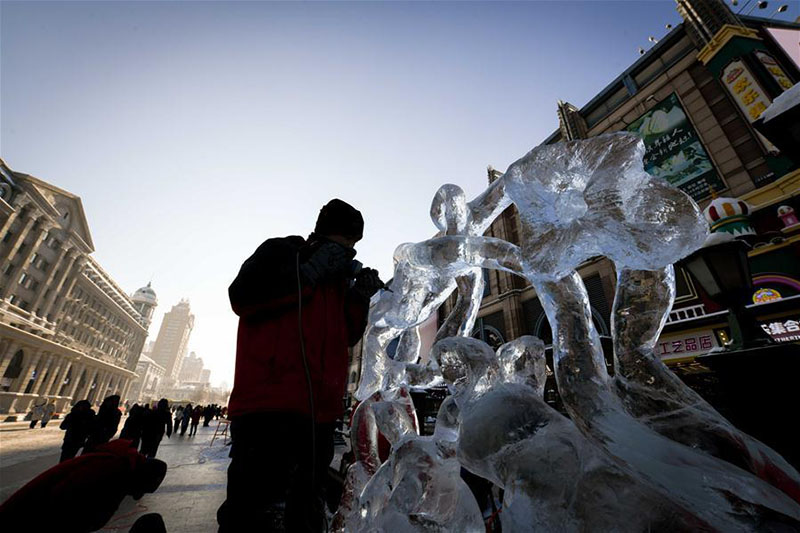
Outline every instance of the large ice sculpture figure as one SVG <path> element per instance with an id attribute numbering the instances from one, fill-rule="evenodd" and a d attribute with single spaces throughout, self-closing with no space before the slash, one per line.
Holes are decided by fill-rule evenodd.
<path id="1" fill-rule="evenodd" d="M 499 348 L 496 358 L 487 344 L 475 339 L 455 338 L 442 340 L 432 348 L 432 356 L 441 362 L 444 374 L 456 379 L 451 383 L 461 419 L 457 458 L 471 471 L 493 482 L 505 490 L 501 520 L 504 531 L 643 531 L 653 529 L 674 531 L 707 526 L 698 522 L 692 514 L 629 475 L 587 440 L 569 420 L 550 407 L 542 400 L 545 378 L 544 344 L 534 337 L 522 337 Z"/>
<path id="2" fill-rule="evenodd" d="M 485 232 L 486 220 L 478 214 L 475 219 L 461 189 L 454 185 L 445 185 L 436 193 L 431 210 L 431 215 L 440 232 L 438 236 L 420 243 L 407 243 L 399 245 L 394 254 L 395 270 L 389 290 L 382 292 L 376 305 L 372 308 L 364 340 L 365 346 L 361 380 L 355 396 L 362 401 L 378 390 L 394 387 L 405 381 L 407 365 L 415 363 L 418 357 L 418 342 L 400 343 L 394 358 L 389 358 L 386 349 L 391 341 L 405 331 L 410 331 L 413 339 L 417 338 L 415 328 L 429 317 L 458 286 L 459 298 L 457 306 L 445 322 L 439 336 L 447 336 L 451 333 L 466 335 L 472 330 L 483 287 L 481 268 L 492 268 L 520 272 L 522 267 L 519 249 L 514 245 L 500 239 L 480 236 L 477 232 Z M 431 373 L 413 369 L 431 380 Z"/>
<path id="3" fill-rule="evenodd" d="M 671 264 L 703 245 L 708 230 L 698 207 L 688 196 L 643 171 L 644 144 L 631 134 L 614 134 L 535 148 L 512 166 L 471 203 L 455 185 L 441 188 L 431 213 L 440 232 L 433 240 L 398 247 L 392 292 L 382 294 L 370 315 L 358 399 L 379 398 L 403 385 L 445 379 L 454 395 L 440 409 L 441 440 L 453 443 L 464 466 L 506 488 L 504 526 L 512 530 L 588 529 L 633 531 L 658 529 L 781 530 L 800 527 L 799 474 L 771 449 L 735 428 L 665 368 L 652 350 L 675 295 Z M 459 307 L 464 327 L 455 328 L 452 320 L 440 334 L 435 355 L 424 369 L 415 363 L 419 354 L 414 331 L 458 285 L 459 275 L 468 281 L 481 268 L 503 269 L 525 276 L 534 286 L 554 332 L 554 372 L 569 420 L 547 408 L 537 390 L 536 349 L 526 339 L 507 346 L 496 357 L 473 340 L 446 338 L 450 331 L 465 336 L 471 328 L 476 302 Z M 390 479 L 417 479 L 414 494 L 424 499 L 425 489 L 439 485 L 419 482 L 419 461 L 401 461 L 400 442 L 395 436 L 391 456 L 359 493 L 359 508 L 399 531 L 417 528 L 408 521 L 411 506 L 386 497 Z M 575 269 L 584 261 L 600 254 L 613 261 L 619 274 L 613 321 L 616 375 L 608 375 L 585 288 Z M 520 247 L 481 235 L 494 218 L 513 202 L 522 226 Z M 401 336 L 401 348 L 393 360 L 385 353 L 389 340 Z M 474 284 L 465 283 L 461 295 L 478 299 Z M 439 518 L 436 530 L 452 530 Z M 442 505 L 452 499 L 431 497 Z"/>

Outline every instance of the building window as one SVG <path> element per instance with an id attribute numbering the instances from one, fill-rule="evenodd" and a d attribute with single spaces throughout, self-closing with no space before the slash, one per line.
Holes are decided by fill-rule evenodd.
<path id="1" fill-rule="evenodd" d="M 7 243 L 10 241 L 13 234 L 13 232 L 9 230 L 3 238 L 2 241 L 3 243 Z"/>
<path id="2" fill-rule="evenodd" d="M 13 357 L 0 382 L 0 390 L 7 392 L 9 391 L 12 383 L 21 373 L 24 355 L 23 351 L 19 349 Z"/>
<path id="3" fill-rule="evenodd" d="M 19 285 L 23 285 L 23 287 L 25 283 L 28 279 L 28 275 L 27 273 L 23 273 L 20 278 L 18 282 Z"/>
<path id="4" fill-rule="evenodd" d="M 3 272 L 3 274 L 7 276 L 11 274 L 12 270 L 14 269 L 14 265 L 13 264 L 9 262 L 6 266 Z"/>
<path id="5" fill-rule="evenodd" d="M 39 255 L 38 253 L 34 253 L 31 258 L 30 263 L 33 264 L 34 264 L 39 257 Z"/>

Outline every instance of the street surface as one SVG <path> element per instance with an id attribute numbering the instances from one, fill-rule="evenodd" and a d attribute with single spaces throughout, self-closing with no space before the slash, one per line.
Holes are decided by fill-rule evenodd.
<path id="1" fill-rule="evenodd" d="M 169 464 L 166 477 L 156 493 L 144 495 L 138 502 L 127 496 L 111 521 L 100 532 L 127 532 L 135 520 L 144 513 L 157 512 L 163 516 L 168 533 L 193 533 L 217 530 L 216 511 L 225 498 L 229 447 L 224 446 L 221 437 L 215 440 L 213 447 L 209 446 L 217 424 L 214 419 L 208 428 L 198 427 L 197 436 L 174 436 L 162 440 L 157 457 Z M 59 429 L 60 420 L 52 420 L 46 428 L 28 429 L 28 423 L 0 423 L 0 502 L 4 500 L 19 488 L 45 470 L 57 464 L 64 432 Z M 124 417 L 119 427 L 124 425 Z"/>

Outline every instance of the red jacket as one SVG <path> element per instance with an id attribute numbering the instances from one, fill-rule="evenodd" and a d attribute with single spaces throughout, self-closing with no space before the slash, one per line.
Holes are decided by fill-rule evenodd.
<path id="1" fill-rule="evenodd" d="M 134 470 L 147 459 L 131 447 L 131 441 L 122 439 L 96 446 L 95 451 L 60 463 L 39 475 L 17 491 L 0 506 L 0 525 L 4 531 L 33 531 L 73 533 L 95 531 L 103 527 L 112 517 L 131 488 Z"/>
<path id="2" fill-rule="evenodd" d="M 302 237 L 293 236 L 281 239 L 269 239 L 245 262 L 229 290 L 232 308 L 239 317 L 234 385 L 229 404 L 229 416 L 234 417 L 245 414 L 274 411 L 310 413 L 308 389 L 301 348 L 298 312 L 302 305 L 302 331 L 305 353 L 311 377 L 316 422 L 332 422 L 342 415 L 349 357 L 348 348 L 359 340 L 365 327 L 369 301 L 348 288 L 348 281 L 343 278 L 324 281 L 314 286 L 301 286 L 302 300 L 298 300 L 297 261 L 304 262 L 313 251 Z"/>

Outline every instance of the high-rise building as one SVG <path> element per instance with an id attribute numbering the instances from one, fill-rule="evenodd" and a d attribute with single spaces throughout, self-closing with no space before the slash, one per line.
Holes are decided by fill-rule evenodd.
<path id="1" fill-rule="evenodd" d="M 165 369 L 165 380 L 178 380 L 184 356 L 186 352 L 189 338 L 194 325 L 194 316 L 191 312 L 189 301 L 184 299 L 172 307 L 171 311 L 167 312 L 163 319 L 151 356 L 154 361 Z"/>
<path id="2" fill-rule="evenodd" d="M 204 364 L 203 359 L 197 356 L 195 352 L 191 352 L 188 356 L 184 358 L 179 376 L 179 382 L 196 382 L 201 381 L 201 373 L 203 372 Z"/>
<path id="3" fill-rule="evenodd" d="M 200 374 L 200 382 L 205 383 L 210 383 L 210 378 L 211 370 L 209 369 L 203 369 Z"/>

